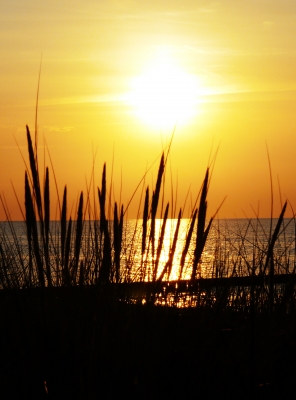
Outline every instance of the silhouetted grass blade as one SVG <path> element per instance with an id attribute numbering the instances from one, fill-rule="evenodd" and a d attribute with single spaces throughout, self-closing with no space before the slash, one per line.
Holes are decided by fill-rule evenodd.
<path id="1" fill-rule="evenodd" d="M 45 182 L 44 191 L 44 231 L 45 229 L 44 236 L 44 255 L 46 267 L 46 272 L 48 284 L 48 286 L 52 286 L 51 271 L 50 261 L 49 248 L 49 234 L 50 212 L 50 199 L 49 178 L 49 172 L 47 167 L 46 170 Z"/>
<path id="2" fill-rule="evenodd" d="M 123 217 L 123 206 L 121 207 L 120 218 L 118 218 L 118 215 L 117 204 L 115 201 L 114 210 L 114 228 L 113 226 L 114 232 L 114 255 L 115 261 L 114 259 L 115 269 L 115 275 L 116 283 L 119 283 L 120 277 L 120 258 L 122 242 Z"/>
<path id="3" fill-rule="evenodd" d="M 76 282 L 76 278 L 78 269 L 79 261 L 79 257 L 81 248 L 81 244 L 83 225 L 83 193 L 81 192 L 79 200 L 78 210 L 77 213 L 76 230 L 75 251 L 75 267 L 73 272 L 73 276 L 72 278 L 75 285 Z"/>
<path id="4" fill-rule="evenodd" d="M 66 227 L 67 221 L 66 223 L 67 215 L 67 188 L 65 185 L 63 195 L 63 200 L 61 214 L 61 252 L 62 266 L 64 266 L 65 258 L 65 245 L 66 237 L 67 225 Z"/>
<path id="5" fill-rule="evenodd" d="M 203 184 L 200 200 L 198 215 L 197 231 L 196 238 L 196 244 L 194 253 L 194 257 L 191 278 L 193 281 L 196 277 L 197 268 L 204 246 L 205 242 L 204 233 L 206 219 L 207 205 L 208 182 L 209 176 L 209 169 L 207 169 Z"/>
<path id="6" fill-rule="evenodd" d="M 142 234 L 142 258 L 144 254 L 146 247 L 147 228 L 148 219 L 149 203 L 149 188 L 147 187 L 145 195 L 144 207 L 143 216 L 143 220 L 142 225 L 143 229 Z"/>
<path id="7" fill-rule="evenodd" d="M 180 266 L 179 279 L 181 279 L 186 257 L 188 253 L 189 248 L 191 241 L 192 236 L 195 223 L 197 214 L 197 210 L 195 210 L 191 219 L 190 225 L 186 238 L 185 244 L 183 249 L 181 258 L 180 262 Z"/>
<path id="8" fill-rule="evenodd" d="M 160 256 L 162 250 L 165 232 L 167 222 L 169 207 L 169 202 L 166 207 L 162 223 L 161 232 L 159 237 L 157 250 L 155 263 L 154 267 L 152 280 L 153 280 L 154 283 L 156 280 L 158 269 L 159 262 Z"/>
<path id="9" fill-rule="evenodd" d="M 42 259 L 40 254 L 38 236 L 38 232 L 36 219 L 31 192 L 27 175 L 25 172 L 25 200 L 26 216 L 26 220 L 27 232 L 29 236 L 28 241 L 32 241 L 33 244 L 34 254 L 36 260 L 39 282 L 41 287 L 45 287 L 45 281 L 44 276 Z M 33 261 L 33 255 L 32 258 Z M 32 252 L 32 247 L 31 250 Z"/>

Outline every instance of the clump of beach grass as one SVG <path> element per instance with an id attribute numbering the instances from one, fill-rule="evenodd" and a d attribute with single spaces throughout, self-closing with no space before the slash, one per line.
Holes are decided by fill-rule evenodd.
<path id="1" fill-rule="evenodd" d="M 164 249 L 164 240 L 168 223 L 169 210 L 174 208 L 172 195 L 172 203 L 167 202 L 165 208 L 164 185 L 169 152 L 161 155 L 158 170 L 157 179 L 151 195 L 151 188 L 143 186 L 144 198 L 142 217 L 136 223 L 131 240 L 126 238 L 124 231 L 126 225 L 124 204 L 119 207 L 115 200 L 112 206 L 111 197 L 107 193 L 106 163 L 103 167 L 101 183 L 97 190 L 97 201 L 99 212 L 97 217 L 96 207 L 92 208 L 90 204 L 90 187 L 85 195 L 82 191 L 77 202 L 76 219 L 68 217 L 67 185 L 64 187 L 62 203 L 58 208 L 60 212 L 60 227 L 58 231 L 51 232 L 52 223 L 50 213 L 50 177 L 49 168 L 45 169 L 42 188 L 38 162 L 37 143 L 33 144 L 30 131 L 27 126 L 27 138 L 29 162 L 25 172 L 25 208 L 23 212 L 26 229 L 26 245 L 20 244 L 9 216 L 9 210 L 2 196 L 1 201 L 6 213 L 12 240 L 3 232 L 1 236 L 0 250 L 1 262 L 0 284 L 2 288 L 40 288 L 95 285 L 107 287 L 111 284 L 139 284 L 146 300 L 155 301 L 156 293 L 163 294 L 164 287 L 161 283 L 171 281 L 172 268 L 176 258 L 176 249 L 180 244 L 180 224 L 184 213 L 180 208 L 167 252 L 167 259 L 160 264 L 160 259 Z M 204 294 L 197 288 L 198 304 L 223 304 L 238 304 L 239 300 L 246 306 L 252 304 L 258 306 L 259 299 L 265 303 L 267 296 L 272 310 L 275 300 L 275 286 L 280 276 L 275 271 L 275 265 L 279 265 L 274 255 L 274 250 L 283 226 L 287 202 L 283 206 L 274 231 L 270 231 L 267 246 L 261 248 L 256 237 L 256 227 L 252 228 L 253 222 L 250 220 L 245 232 L 239 232 L 240 244 L 230 243 L 231 255 L 223 253 L 223 244 L 218 230 L 216 234 L 216 249 L 212 259 L 212 272 L 202 275 L 203 255 L 215 216 L 207 220 L 207 209 L 210 171 L 207 167 L 205 176 L 188 224 L 177 271 L 178 282 L 183 281 L 184 269 L 190 277 L 190 288 L 196 287 L 201 284 L 200 279 L 209 279 L 211 275 L 214 279 L 230 278 L 251 279 L 250 293 L 248 283 L 242 285 L 241 289 L 228 287 L 223 284 L 220 288 L 216 285 Z M 246 236 L 254 228 L 253 260 L 250 260 L 246 245 Z M 112 208 L 113 220 L 107 218 L 107 206 Z M 156 219 L 161 202 L 161 220 Z M 135 261 L 135 253 L 140 251 L 140 261 Z M 179 288 L 172 298 L 179 298 Z M 286 273 L 290 274 L 291 268 L 287 266 Z M 287 288 L 284 297 L 287 303 Z M 264 295 L 268 286 L 268 296 Z M 287 264 L 292 262 L 286 257 Z"/>
<path id="2" fill-rule="evenodd" d="M 131 276 L 123 271 L 122 260 L 123 250 L 126 254 L 128 249 L 123 249 L 124 205 L 119 208 L 116 201 L 113 206 L 113 224 L 108 220 L 106 211 L 107 199 L 106 164 L 103 167 L 101 186 L 98 189 L 99 218 L 91 211 L 89 199 L 89 188 L 85 206 L 85 196 L 82 191 L 79 197 L 75 219 L 68 218 L 67 195 L 67 189 L 65 185 L 60 212 L 60 231 L 51 233 L 50 198 L 50 175 L 48 167 L 46 168 L 43 189 L 41 185 L 40 170 L 38 163 L 37 146 L 33 144 L 30 131 L 27 126 L 27 137 L 29 164 L 25 172 L 25 208 L 23 212 L 26 229 L 27 247 L 27 255 L 24 262 L 23 253 L 19 251 L 19 262 L 22 267 L 18 274 L 17 287 L 27 288 L 32 287 L 72 286 L 88 284 L 99 284 L 105 286 L 110 283 L 118 283 L 131 281 Z M 161 281 L 165 277 L 169 281 L 178 238 L 178 234 L 182 213 L 180 208 L 174 235 L 167 262 L 161 272 L 159 268 L 159 260 L 162 249 L 170 204 L 167 203 L 163 217 L 160 235 L 156 234 L 156 222 L 168 156 L 161 155 L 155 187 L 150 198 L 149 193 L 149 187 L 146 188 L 143 210 L 141 248 L 141 263 L 140 270 L 135 279 L 142 281 Z M 212 221 L 205 230 L 209 170 L 207 170 L 201 193 L 199 210 L 194 210 L 180 268 L 180 278 L 182 275 L 186 254 L 188 250 L 197 214 L 198 220 L 192 277 L 194 281 L 196 272 Z M 9 273 L 3 256 L 4 277 L 2 287 L 16 287 L 15 275 Z M 15 242 L 15 247 L 20 248 L 13 230 L 13 226 L 10 221 L 10 226 Z M 9 221 L 9 210 L 2 199 L 7 215 Z M 87 242 L 88 251 L 82 251 Z M 8 282 L 10 275 L 13 279 Z"/>
<path id="3" fill-rule="evenodd" d="M 54 398 L 93 398 L 97 396 L 139 398 L 145 395 L 149 398 L 187 393 L 187 397 L 198 394 L 206 398 L 233 397 L 243 388 L 250 397 L 282 381 L 286 384 L 281 394 L 287 393 L 291 371 L 286 369 L 287 375 L 278 370 L 279 378 L 274 378 L 271 368 L 287 363 L 295 352 L 291 338 L 294 332 L 296 303 L 295 288 L 295 241 L 280 243 L 290 225 L 296 226 L 295 219 L 285 220 L 286 202 L 283 207 L 274 229 L 264 229 L 259 218 L 247 220 L 246 226 L 231 233 L 221 222 L 207 216 L 210 169 L 206 170 L 199 194 L 188 220 L 177 272 L 177 280 L 172 280 L 172 267 L 175 263 L 184 207 L 180 209 L 172 228 L 166 259 L 160 262 L 165 245 L 165 236 L 169 221 L 169 211 L 174 209 L 173 200 L 167 203 L 164 193 L 168 154 L 163 153 L 160 158 L 156 183 L 153 188 L 145 185 L 145 175 L 141 183 L 143 202 L 139 204 L 139 217 L 130 238 L 126 233 L 126 207 L 109 196 L 106 175 L 107 165 L 103 166 L 101 182 L 95 194 L 96 205 L 90 206 L 90 187 L 79 194 L 73 220 L 69 213 L 67 185 L 63 191 L 58 224 L 51 219 L 50 169 L 45 167 L 44 179 L 40 177 L 36 138 L 34 145 L 27 127 L 29 162 L 25 172 L 24 217 L 25 239 L 21 241 L 14 228 L 4 196 L 0 199 L 7 216 L 6 224 L 0 224 L 0 309 L 5 322 L 0 338 L 6 345 L 3 351 L 3 366 L 12 373 L 8 376 L 4 367 L 0 377 L 6 377 L 4 393 L 18 393 L 14 398 L 39 398 L 47 392 Z M 204 270 L 207 242 L 214 237 L 214 249 L 209 270 Z M 169 380 L 164 379 L 169 365 L 174 365 L 169 372 Z M 16 379 L 22 382 L 14 389 Z M 263 230 L 264 242 L 259 238 Z M 250 231 L 254 239 L 250 242 Z"/>

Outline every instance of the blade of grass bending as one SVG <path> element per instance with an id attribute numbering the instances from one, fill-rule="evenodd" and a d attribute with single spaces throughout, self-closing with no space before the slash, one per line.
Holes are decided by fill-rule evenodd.
<path id="1" fill-rule="evenodd" d="M 282 196 L 280 184 L 279 177 L 277 177 L 278 179 L 278 183 L 279 195 L 281 208 L 283 207 Z M 289 263 L 289 258 L 287 254 L 287 250 L 286 246 L 285 247 L 284 253 L 285 261 L 285 265 L 288 265 Z M 283 230 L 284 242 L 286 244 L 287 242 L 286 231 L 287 225 Z M 289 224 L 291 221 L 287 224 L 289 225 Z"/>
<path id="2" fill-rule="evenodd" d="M 203 249 L 204 237 L 203 239 L 206 218 L 207 204 L 206 197 L 207 199 L 208 184 L 209 174 L 209 170 L 207 167 L 206 174 L 204 180 L 200 199 L 200 203 L 198 213 L 198 221 L 197 228 L 196 243 L 195 247 L 193 264 L 192 271 L 191 280 L 194 280 L 196 277 L 197 268 Z"/>
<path id="3" fill-rule="evenodd" d="M 101 191 L 99 187 L 98 190 L 98 192 L 100 208 L 100 228 L 102 234 L 104 231 L 106 219 L 105 212 L 106 192 L 106 164 L 104 164 L 103 169 L 102 178 L 102 182 Z"/>
<path id="4" fill-rule="evenodd" d="M 103 245 L 102 245 L 104 229 L 105 229 L 105 211 L 106 189 L 106 165 L 105 163 L 103 167 L 102 180 L 102 189 L 98 188 L 98 194 L 100 210 L 99 234 L 97 234 L 97 227 L 95 227 L 96 235 L 96 243 L 100 243 L 100 246 L 97 245 L 97 257 L 95 266 L 94 275 L 95 281 L 97 281 L 99 277 L 102 267 L 101 249 Z"/>
<path id="5" fill-rule="evenodd" d="M 112 208 L 111 206 L 112 196 L 113 176 L 114 162 L 114 147 L 113 145 L 112 160 L 111 174 L 110 185 L 108 203 L 108 211 L 107 216 L 108 214 L 108 220 L 112 219 L 111 218 Z"/>
<path id="6" fill-rule="evenodd" d="M 48 286 L 52 286 L 51 270 L 50 266 L 49 247 L 49 233 L 50 211 L 50 200 L 49 179 L 49 172 L 47 167 L 46 170 L 45 180 L 44 193 L 44 245 L 44 252 L 46 268 L 47 279 L 48 281 Z"/>
<path id="7" fill-rule="evenodd" d="M 162 250 L 165 232 L 166 225 L 168 216 L 169 207 L 169 203 L 167 203 L 162 224 L 161 233 L 158 241 L 158 245 L 157 250 L 155 263 L 153 273 L 152 279 L 154 283 L 156 280 L 161 251 Z"/>
<path id="8" fill-rule="evenodd" d="M 273 195 L 273 184 L 272 173 L 270 157 L 268 147 L 266 142 L 266 149 L 267 153 L 269 170 L 270 183 L 270 187 L 271 205 L 271 210 L 270 221 L 270 225 L 269 240 L 271 240 L 272 234 L 272 230 L 273 212 L 273 206 L 274 202 Z"/>
<path id="9" fill-rule="evenodd" d="M 188 253 L 189 247 L 191 240 L 195 223 L 197 214 L 197 210 L 196 208 L 192 217 L 189 229 L 187 234 L 185 244 L 182 253 L 180 264 L 179 280 L 181 280 L 183 269 L 185 264 L 185 260 Z"/>
<path id="10" fill-rule="evenodd" d="M 32 226 L 31 219 L 30 190 L 29 185 L 27 179 L 27 173 L 25 173 L 25 215 L 26 227 L 27 237 L 29 256 L 29 276 L 31 277 L 33 273 L 33 259 L 32 240 Z"/>
<path id="11" fill-rule="evenodd" d="M 79 257 L 81 248 L 81 244 L 83 225 L 83 192 L 81 192 L 79 200 L 79 202 L 77 214 L 76 229 L 75 250 L 75 262 L 74 266 L 75 266 L 72 277 L 75 285 L 76 282 L 76 278 L 78 269 L 79 261 Z"/>
<path id="12" fill-rule="evenodd" d="M 30 189 L 28 180 L 27 173 L 25 173 L 25 198 L 26 218 L 27 230 L 29 236 L 33 238 L 33 243 L 34 253 L 37 265 L 37 271 L 38 275 L 39 283 L 41 287 L 45 287 L 45 282 L 43 269 L 43 265 L 39 249 L 38 237 L 38 233 L 35 213 Z"/>
<path id="13" fill-rule="evenodd" d="M 149 187 L 147 186 L 145 197 L 143 214 L 142 229 L 142 235 L 141 256 L 140 277 L 141 281 L 145 280 L 146 270 L 146 261 L 148 260 L 144 260 L 144 255 L 146 250 L 147 236 L 147 231 L 149 215 Z M 149 251 L 149 245 L 148 243 L 148 247 L 147 254 Z"/>
<path id="14" fill-rule="evenodd" d="M 49 175 L 48 166 L 46 169 L 46 174 L 44 192 L 44 218 L 45 236 L 46 242 L 48 245 L 49 237 L 49 231 L 50 211 L 50 199 L 49 180 Z"/>
<path id="15" fill-rule="evenodd" d="M 65 258 L 65 252 L 66 232 L 66 228 L 67 208 L 67 187 L 65 186 L 64 188 L 63 199 L 61 215 L 61 253 L 62 267 L 64 266 Z"/>
<path id="16" fill-rule="evenodd" d="M 94 218 L 93 224 L 94 230 L 94 252 L 95 250 L 94 257 L 94 265 L 91 272 L 91 282 L 93 283 L 97 280 L 100 261 L 100 256 L 99 243 L 100 239 L 99 234 L 98 221 L 96 191 L 95 186 L 96 188 L 95 181 L 95 163 L 97 152 L 97 148 L 95 151 L 93 150 L 92 181 L 93 180 L 92 186 L 93 192 Z"/>
<path id="17" fill-rule="evenodd" d="M 106 283 L 108 281 L 111 265 L 108 265 L 111 260 L 111 254 L 109 258 L 108 252 L 109 254 L 110 250 L 110 242 L 108 228 L 105 211 L 106 197 L 106 163 L 103 167 L 101 188 L 102 189 L 98 188 L 98 193 L 100 208 L 100 241 L 104 240 L 103 241 L 103 254 L 102 263 L 100 266 L 100 271 L 99 276 L 100 280 Z"/>
<path id="18" fill-rule="evenodd" d="M 115 275 L 116 283 L 119 283 L 120 275 L 120 257 L 122 242 L 122 238 L 123 216 L 123 205 L 121 208 L 120 218 L 118 218 L 117 204 L 115 201 L 114 210 L 114 218 L 113 223 L 114 221 L 114 257 L 115 271 Z"/>
<path id="19" fill-rule="evenodd" d="M 40 184 L 39 174 L 38 170 L 37 151 L 37 142 L 36 144 L 37 137 L 35 137 L 35 151 L 34 153 L 33 146 L 30 131 L 28 126 L 26 126 L 27 134 L 27 138 L 29 158 L 30 163 L 31 173 L 33 184 L 33 193 L 39 219 L 41 235 L 43 244 L 43 252 L 45 256 L 46 269 L 46 273 L 48 280 L 48 284 L 51 285 L 50 268 L 46 259 L 46 243 L 44 223 L 44 219 L 42 202 Z M 41 260 L 41 256 L 39 252 L 39 244 L 37 247 L 38 242 L 38 238 L 37 225 L 36 226 L 36 233 L 37 236 L 34 240 L 34 251 L 38 251 L 38 255 L 35 253 L 36 259 Z M 34 204 L 32 200 L 32 206 L 34 210 Z M 37 220 L 36 215 L 34 220 Z M 34 236 L 36 234 L 33 231 Z M 35 131 L 35 136 L 37 133 Z"/>
<path id="20" fill-rule="evenodd" d="M 102 176 L 102 184 L 101 191 L 98 187 L 98 192 L 100 207 L 100 227 L 101 237 L 104 236 L 103 251 L 103 256 L 100 274 L 99 277 L 101 283 L 106 284 L 109 282 L 109 278 L 111 267 L 111 245 L 109 232 L 108 227 L 108 223 L 106 219 L 105 209 L 106 197 L 106 164 L 104 164 Z"/>
<path id="21" fill-rule="evenodd" d="M 175 125 L 172 133 L 168 147 L 167 155 L 165 160 L 165 164 L 167 163 L 167 159 L 170 153 L 171 146 L 172 144 L 176 129 L 176 125 Z"/>
<path id="22" fill-rule="evenodd" d="M 121 253 L 122 243 L 123 227 L 124 208 L 122 204 L 121 207 L 120 217 L 119 226 L 119 239 L 120 247 L 120 251 Z M 119 263 L 119 267 L 120 269 L 120 265 Z M 119 276 L 120 278 L 120 275 Z"/>
<path id="23" fill-rule="evenodd" d="M 201 196 L 200 201 L 200 206 L 198 214 L 198 221 L 197 230 L 196 245 L 194 255 L 193 266 L 192 271 L 191 280 L 194 280 L 196 276 L 197 268 L 199 262 L 207 240 L 208 235 L 210 231 L 213 221 L 215 217 L 218 213 L 224 202 L 226 198 L 225 196 L 220 205 L 216 211 L 214 215 L 210 220 L 206 229 L 204 231 L 205 226 L 207 207 L 207 203 L 206 198 L 209 184 L 208 175 L 209 170 L 208 169 L 205 178 Z M 194 275 L 192 274 L 195 269 Z M 201 209 L 201 214 L 200 212 Z"/>
<path id="24" fill-rule="evenodd" d="M 152 249 L 152 258 L 154 261 L 155 247 L 155 222 L 158 205 L 162 179 L 164 171 L 164 154 L 162 154 L 158 171 L 158 174 L 155 189 L 152 196 L 151 211 L 151 225 L 150 236 L 149 240 L 151 241 Z"/>
<path id="25" fill-rule="evenodd" d="M 53 169 L 53 164 L 50 153 L 47 146 L 46 142 L 45 140 L 46 149 L 47 147 L 47 152 L 49 157 L 50 163 L 52 170 L 54 180 L 55 184 L 56 191 L 58 203 L 59 211 L 61 215 L 61 206 L 59 193 L 58 188 L 57 181 L 54 168 Z"/>
<path id="26" fill-rule="evenodd" d="M 273 261 L 273 252 L 275 243 L 278 237 L 281 225 L 283 221 L 283 220 L 287 205 L 287 200 L 284 205 L 276 225 L 275 229 L 271 238 L 268 246 L 266 260 L 264 269 L 264 273 L 268 267 L 268 265 L 271 260 Z"/>
<path id="27" fill-rule="evenodd" d="M 265 272 L 269 264 L 269 286 L 270 308 L 272 312 L 274 300 L 274 261 L 273 254 L 274 246 L 279 234 L 280 228 L 283 222 L 283 220 L 287 205 L 287 200 L 284 205 L 274 231 L 269 244 L 265 263 L 264 272 Z"/>
<path id="28" fill-rule="evenodd" d="M 165 197 L 165 181 L 166 177 L 164 173 L 163 172 L 162 183 L 162 192 L 161 201 L 160 212 L 159 216 L 160 214 L 160 219 L 163 219 L 163 213 Z M 166 163 L 164 163 L 164 169 L 165 171 L 165 167 Z"/>
<path id="29" fill-rule="evenodd" d="M 120 251 L 119 234 L 119 230 L 118 232 L 119 226 L 119 221 L 117 209 L 117 204 L 115 201 L 114 210 L 113 224 L 114 238 L 114 256 L 115 272 L 115 276 L 116 282 L 117 284 L 119 280 L 120 258 Z"/>
<path id="30" fill-rule="evenodd" d="M 97 218 L 94 222 L 94 232 L 95 252 L 95 262 L 94 269 L 92 273 L 92 281 L 96 282 L 98 278 L 98 273 L 100 264 L 101 256 L 100 247 L 101 249 L 101 241 L 100 228 L 98 227 L 98 223 Z"/>
<path id="31" fill-rule="evenodd" d="M 31 136 L 28 126 L 26 126 L 27 132 L 27 139 L 29 156 L 31 172 L 32 177 L 33 181 L 33 186 L 34 196 L 36 201 L 38 213 L 41 222 L 43 221 L 42 208 L 41 194 L 39 178 L 38 170 L 38 166 L 37 166 L 34 152 L 32 143 Z"/>
<path id="32" fill-rule="evenodd" d="M 159 197 L 162 179 L 164 171 L 164 165 L 165 167 L 164 160 L 164 154 L 162 154 L 159 167 L 158 172 L 157 180 L 155 190 L 153 194 L 152 201 L 152 217 L 155 218 L 156 216 L 157 209 L 159 200 Z"/>
<path id="33" fill-rule="evenodd" d="M 146 245 L 147 227 L 148 219 L 149 201 L 149 187 L 147 187 L 145 196 L 144 207 L 143 215 L 142 232 L 142 258 L 145 252 Z"/>

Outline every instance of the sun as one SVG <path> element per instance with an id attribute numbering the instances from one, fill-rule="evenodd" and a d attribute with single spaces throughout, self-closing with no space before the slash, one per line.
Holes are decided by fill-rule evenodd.
<path id="1" fill-rule="evenodd" d="M 142 74 L 132 79 L 132 89 L 128 97 L 128 101 L 133 106 L 136 116 L 149 125 L 155 128 L 171 128 L 175 125 L 183 125 L 189 122 L 192 117 L 198 114 L 198 103 L 197 99 L 198 89 L 198 84 L 197 77 L 188 73 L 177 64 L 175 60 L 165 54 L 158 57 L 144 70 Z"/>

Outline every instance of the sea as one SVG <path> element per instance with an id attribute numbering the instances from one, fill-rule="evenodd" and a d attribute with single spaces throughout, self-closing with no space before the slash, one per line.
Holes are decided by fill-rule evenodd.
<path id="1" fill-rule="evenodd" d="M 277 219 L 220 219 L 214 220 L 205 243 L 202 255 L 197 270 L 198 277 L 203 278 L 238 276 L 248 275 L 253 271 L 256 275 L 264 264 L 278 221 Z M 172 259 L 170 273 L 166 272 L 163 276 L 168 280 L 174 281 L 180 279 L 187 280 L 191 278 L 196 242 L 196 225 L 186 255 L 184 266 L 181 271 L 180 264 L 190 224 L 190 219 L 182 219 L 180 225 L 175 247 L 173 246 L 177 223 L 176 219 L 167 219 L 162 246 L 158 247 L 163 221 L 158 219 L 156 224 L 154 245 L 155 249 L 153 255 L 151 243 L 146 240 L 146 252 L 142 256 L 142 220 L 128 220 L 124 221 L 120 261 L 120 275 L 122 281 L 133 281 L 142 280 L 149 281 L 153 279 L 153 270 L 157 262 L 157 277 L 161 276 L 168 265 L 168 260 Z M 292 219 L 284 219 L 281 225 L 273 247 L 273 254 L 275 273 L 290 273 L 294 271 L 295 267 L 296 241 L 296 221 Z M 28 246 L 25 222 L 16 222 L 2 221 L 0 225 L 0 242 L 2 251 L 14 257 L 22 257 L 24 264 L 28 261 Z M 90 248 L 95 246 L 94 226 L 99 222 L 91 221 L 84 221 L 80 258 L 90 257 Z M 51 221 L 50 226 L 50 247 L 53 260 L 55 264 L 60 250 L 60 221 Z M 113 222 L 110 220 L 111 241 Z M 145 276 L 143 276 L 143 263 L 145 263 Z"/>

